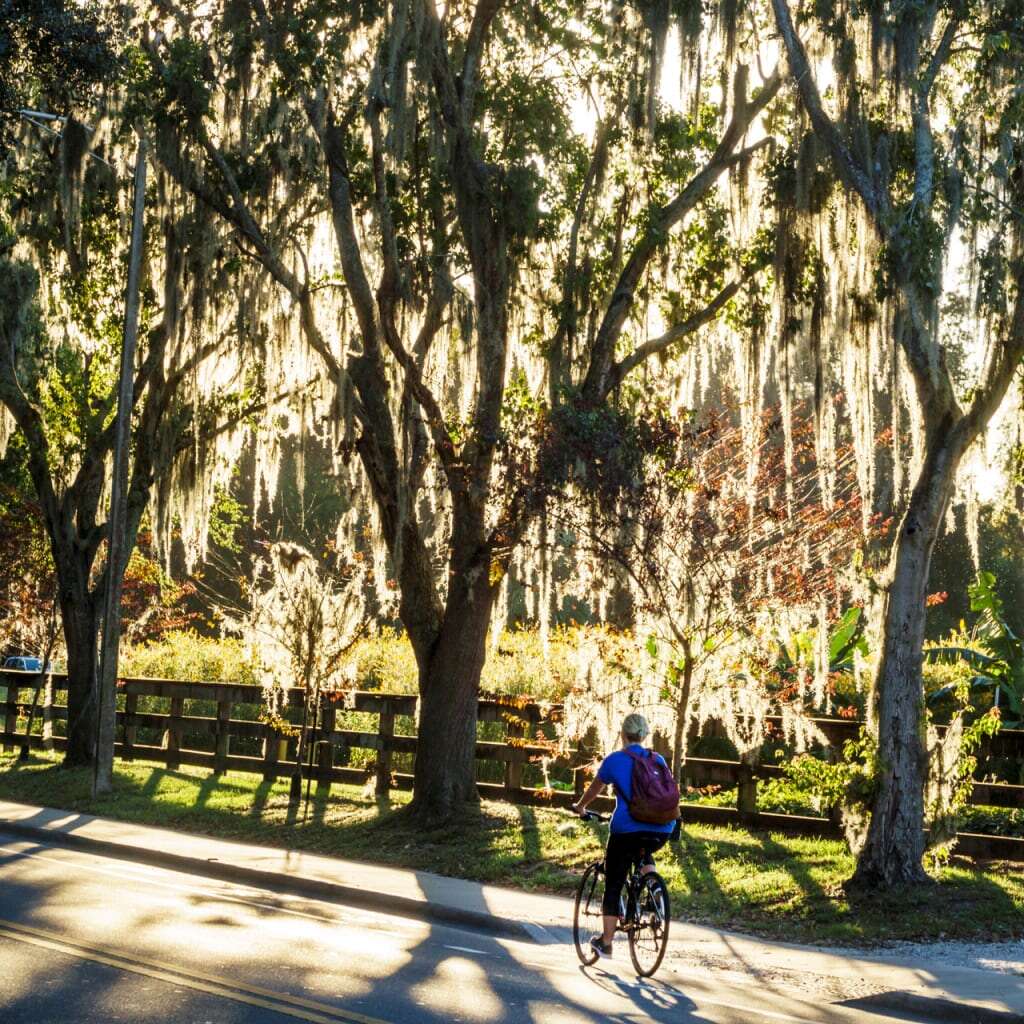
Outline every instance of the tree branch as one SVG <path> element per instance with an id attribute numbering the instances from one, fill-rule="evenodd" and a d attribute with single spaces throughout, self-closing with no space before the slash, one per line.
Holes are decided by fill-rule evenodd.
<path id="1" fill-rule="evenodd" d="M 579 237 L 591 192 L 606 163 L 609 143 L 615 118 L 610 117 L 600 123 L 596 134 L 593 152 L 578 196 L 569 238 L 569 245 L 562 285 L 562 312 L 551 348 L 552 358 L 555 364 L 551 369 L 552 397 L 561 383 L 565 370 L 564 363 L 570 359 L 575 345 L 577 316 L 576 283 Z M 569 352 L 562 351 L 567 343 Z"/>
<path id="2" fill-rule="evenodd" d="M 41 410 L 25 395 L 17 376 L 17 351 L 21 343 L 38 285 L 35 272 L 26 266 L 2 257 L 0 261 L 0 276 L 3 280 L 4 301 L 0 308 L 0 399 L 7 407 L 26 439 L 30 473 L 46 519 L 53 535 L 59 533 L 63 518 L 53 484 L 49 447 Z"/>
<path id="3" fill-rule="evenodd" d="M 985 376 L 985 382 L 978 390 L 973 402 L 955 429 L 964 448 L 968 447 L 985 427 L 1002 402 L 1014 377 L 1024 362 L 1024 268 L 1016 275 L 1016 297 L 1005 343 L 995 349 Z"/>
<path id="4" fill-rule="evenodd" d="M 459 525 L 452 548 L 484 544 L 482 495 L 486 494 L 499 430 L 508 347 L 507 330 L 509 278 L 508 225 L 503 211 L 494 207 L 492 202 L 500 170 L 486 165 L 476 153 L 472 133 L 471 110 L 462 108 L 457 84 L 451 68 L 444 28 L 433 0 L 425 4 L 428 26 L 427 71 L 432 81 L 446 129 L 448 144 L 448 167 L 460 229 L 473 273 L 478 347 L 477 370 L 478 385 L 471 432 L 461 454 L 475 486 L 451 489 L 456 506 L 463 505 L 455 521 L 468 524 L 464 535 Z M 500 0 L 480 0 L 474 17 L 468 49 L 480 52 L 488 29 L 501 5 Z M 476 492 L 470 501 L 469 490 Z"/>
<path id="5" fill-rule="evenodd" d="M 719 177 L 734 164 L 757 150 L 766 140 L 738 152 L 737 147 L 750 126 L 778 93 L 782 80 L 777 68 L 752 101 L 748 101 L 746 94 L 747 75 L 745 67 L 740 66 L 735 74 L 733 115 L 714 152 L 705 165 L 669 203 L 651 214 L 649 226 L 636 243 L 620 275 L 596 336 L 582 390 L 586 401 L 600 402 L 613 387 L 614 350 L 633 305 L 636 290 L 652 258 L 661 247 L 670 231 L 705 197 Z"/>
<path id="6" fill-rule="evenodd" d="M 462 68 L 461 81 L 461 118 L 463 125 L 471 124 L 473 107 L 478 86 L 478 72 L 482 52 L 494 20 L 503 4 L 504 0 L 478 0 L 467 39 Z"/>
<path id="7" fill-rule="evenodd" d="M 674 326 L 658 337 L 651 339 L 640 345 L 631 353 L 613 365 L 612 373 L 613 387 L 617 386 L 631 371 L 651 357 L 669 348 L 681 339 L 689 336 L 714 319 L 745 283 L 748 277 L 741 277 L 725 286 L 707 306 L 681 323 Z"/>
<path id="8" fill-rule="evenodd" d="M 962 24 L 962 13 L 956 10 L 951 16 L 938 43 L 927 68 L 919 84 L 918 89 L 926 98 L 930 96 L 938 75 L 949 56 L 958 30 Z"/>
<path id="9" fill-rule="evenodd" d="M 380 120 L 382 99 L 379 62 L 371 82 L 367 116 L 370 124 L 371 156 L 375 187 L 375 202 L 381 238 L 383 271 L 377 291 L 377 302 L 382 335 L 385 343 L 404 371 L 408 389 L 424 412 L 436 452 L 446 473 L 454 485 L 458 471 L 458 460 L 438 401 L 426 383 L 415 357 L 406 349 L 397 326 L 396 308 L 400 284 L 398 246 L 385 170 L 383 135 Z M 426 331 L 437 331 L 441 325 L 440 309 L 431 308 L 423 326 Z M 428 346 L 427 335 L 421 335 L 420 343 Z"/>
<path id="10" fill-rule="evenodd" d="M 831 153 L 840 177 L 846 185 L 860 195 L 876 223 L 876 227 L 881 231 L 882 201 L 870 176 L 859 164 L 841 136 L 835 124 L 824 109 L 819 91 L 811 70 L 805 49 L 794 27 L 788 0 L 772 0 L 777 25 L 786 49 L 792 74 L 794 78 L 802 101 L 814 129 Z"/>

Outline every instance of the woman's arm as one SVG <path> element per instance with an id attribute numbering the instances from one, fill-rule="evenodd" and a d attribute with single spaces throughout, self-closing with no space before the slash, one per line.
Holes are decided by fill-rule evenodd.
<path id="1" fill-rule="evenodd" d="M 589 786 L 577 803 L 573 805 L 573 810 L 581 814 L 591 802 L 602 793 L 606 785 L 596 774 Z"/>

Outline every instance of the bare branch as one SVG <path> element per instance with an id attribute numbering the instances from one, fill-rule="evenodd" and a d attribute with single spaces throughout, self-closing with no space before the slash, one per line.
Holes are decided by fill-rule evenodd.
<path id="1" fill-rule="evenodd" d="M 956 10 L 951 16 L 938 43 L 927 68 L 919 84 L 919 91 L 926 97 L 930 96 L 939 72 L 949 57 L 956 34 L 962 24 L 962 14 Z"/>
<path id="2" fill-rule="evenodd" d="M 915 88 L 912 105 L 912 119 L 915 143 L 915 167 L 914 206 L 923 210 L 931 210 L 934 189 L 934 140 L 930 119 L 930 97 L 937 76 L 949 55 L 950 48 L 960 23 L 959 15 L 954 14 L 949 20 L 926 70 Z"/>

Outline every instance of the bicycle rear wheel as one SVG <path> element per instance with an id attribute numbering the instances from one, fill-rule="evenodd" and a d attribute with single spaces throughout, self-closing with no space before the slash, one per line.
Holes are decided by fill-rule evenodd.
<path id="1" fill-rule="evenodd" d="M 585 966 L 590 966 L 598 960 L 598 954 L 590 947 L 590 939 L 593 933 L 601 931 L 601 894 L 598 890 L 598 883 L 604 867 L 600 862 L 595 862 L 587 867 L 577 889 L 575 900 L 573 923 L 573 938 L 578 957 Z"/>
<path id="2" fill-rule="evenodd" d="M 668 890 L 660 875 L 652 872 L 642 876 L 637 887 L 633 918 L 628 933 L 630 955 L 635 969 L 639 977 L 649 977 L 653 975 L 663 960 L 667 946 L 670 918 L 670 907 Z"/>

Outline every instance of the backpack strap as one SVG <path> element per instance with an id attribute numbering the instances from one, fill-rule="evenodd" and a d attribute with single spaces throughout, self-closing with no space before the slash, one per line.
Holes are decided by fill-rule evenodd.
<path id="1" fill-rule="evenodd" d="M 628 808 L 629 801 L 618 784 L 613 781 L 612 786 L 617 795 Z M 623 748 L 621 752 L 625 753 L 633 761 L 637 761 L 641 759 L 641 755 L 638 754 L 627 748 Z"/>

